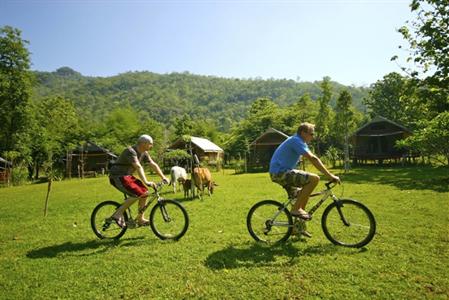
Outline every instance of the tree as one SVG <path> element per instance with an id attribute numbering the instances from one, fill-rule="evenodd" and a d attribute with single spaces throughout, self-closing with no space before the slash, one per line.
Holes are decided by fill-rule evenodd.
<path id="1" fill-rule="evenodd" d="M 316 129 L 315 127 L 316 137 L 317 152 L 320 156 L 322 146 L 324 146 L 327 140 L 329 133 L 329 126 L 331 119 L 331 109 L 329 104 L 332 96 L 332 90 L 330 81 L 330 77 L 326 76 L 323 79 L 320 85 L 322 90 L 322 95 L 318 101 L 319 105 L 318 114 L 315 121 Z"/>
<path id="2" fill-rule="evenodd" d="M 301 96 L 297 102 L 286 108 L 283 118 L 284 128 L 277 128 L 286 133 L 292 133 L 296 132 L 298 127 L 300 123 L 307 122 L 312 123 L 315 118 L 317 114 L 317 106 L 315 102 L 311 99 L 310 94 L 306 93 Z"/>
<path id="3" fill-rule="evenodd" d="M 191 134 L 192 130 L 193 130 L 194 126 L 192 119 L 189 115 L 185 114 L 180 117 L 175 118 L 174 125 L 175 131 L 174 129 L 175 134 L 177 137 L 182 136 L 187 134 Z"/>
<path id="4" fill-rule="evenodd" d="M 337 100 L 336 107 L 336 112 L 333 130 L 333 134 L 336 136 L 336 140 L 340 142 L 344 140 L 344 168 L 346 172 L 349 168 L 349 132 L 353 129 L 355 124 L 353 118 L 354 114 L 354 110 L 352 108 L 352 96 L 347 90 L 343 90 L 340 94 Z"/>
<path id="5" fill-rule="evenodd" d="M 417 13 L 417 18 L 399 29 L 399 31 L 410 46 L 408 61 L 412 61 L 418 66 L 418 70 L 414 70 L 410 73 L 415 79 L 418 89 L 418 95 L 428 111 L 425 117 L 417 124 L 418 129 L 413 136 L 405 140 L 402 144 L 421 151 L 424 155 L 441 155 L 447 158 L 449 163 L 448 152 L 449 110 L 449 17 L 448 0 L 413 0 L 410 5 L 411 11 Z M 394 60 L 398 56 L 391 58 Z"/>
<path id="6" fill-rule="evenodd" d="M 370 117 L 381 116 L 409 127 L 414 128 L 416 121 L 424 117 L 427 111 L 425 104 L 421 102 L 418 92 L 416 81 L 402 76 L 395 72 L 393 72 L 386 75 L 382 79 L 371 85 L 371 89 L 368 95 L 364 100 L 369 110 Z"/>
<path id="7" fill-rule="evenodd" d="M 55 165 L 65 156 L 67 150 L 71 149 L 78 144 L 79 133 L 80 129 L 79 124 L 79 120 L 75 108 L 71 102 L 61 97 L 51 97 L 42 99 L 33 105 L 34 113 L 33 123 L 31 137 L 33 142 L 31 146 L 32 148 L 32 162 L 36 171 L 36 180 L 39 175 L 39 168 L 44 165 L 44 170 L 48 176 L 53 174 Z"/>
<path id="8" fill-rule="evenodd" d="M 241 156 L 248 151 L 250 143 L 269 128 L 272 127 L 282 130 L 283 128 L 283 112 L 270 98 L 257 98 L 250 107 L 248 118 L 242 121 L 234 127 L 229 139 L 225 144 L 226 152 L 234 157 Z"/>
<path id="9" fill-rule="evenodd" d="M 30 99 L 32 80 L 33 76 L 29 69 L 30 67 L 29 52 L 26 47 L 27 41 L 21 39 L 21 31 L 10 26 L 0 27 L 0 127 L 0 144 L 3 151 L 19 150 L 24 156 L 23 149 L 23 145 L 28 145 L 27 134 L 27 129 L 29 124 L 30 114 L 28 107 Z"/>
<path id="10" fill-rule="evenodd" d="M 418 76 L 425 77 L 420 83 L 421 88 L 427 91 L 426 97 L 429 102 L 431 110 L 440 113 L 449 110 L 449 57 L 448 53 L 449 49 L 449 13 L 447 0 L 413 0 L 410 5 L 411 11 L 417 13 L 417 19 L 408 22 L 398 30 L 402 35 L 404 39 L 408 41 L 410 45 L 408 61 L 413 61 L 419 68 L 419 70 L 411 70 L 411 76 L 418 78 Z M 397 59 L 396 55 L 393 59 Z"/>
<path id="11" fill-rule="evenodd" d="M 400 142 L 399 145 L 427 155 L 432 156 L 437 160 L 449 166 L 449 111 L 441 113 L 436 117 L 434 119 L 421 121 L 425 124 L 418 130 L 413 135 Z"/>
<path id="12" fill-rule="evenodd" d="M 107 115 L 104 121 L 104 125 L 96 132 L 92 138 L 115 153 L 121 153 L 126 146 L 133 145 L 136 143 L 138 137 L 143 134 L 147 134 L 151 135 L 155 142 L 155 146 L 152 150 L 153 153 L 161 154 L 166 142 L 167 142 L 164 136 L 164 128 L 160 123 L 153 119 L 145 112 L 139 112 L 130 107 L 123 108 L 117 108 Z"/>

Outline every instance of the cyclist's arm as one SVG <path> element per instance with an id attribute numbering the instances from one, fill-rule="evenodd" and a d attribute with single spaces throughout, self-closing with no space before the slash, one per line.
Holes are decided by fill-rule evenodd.
<path id="1" fill-rule="evenodd" d="M 151 156 L 148 153 L 146 154 L 149 162 L 150 167 L 154 170 L 161 179 L 167 183 L 169 182 L 168 178 L 166 177 L 165 176 L 161 170 L 158 164 L 152 160 Z"/>
<path id="2" fill-rule="evenodd" d="M 137 157 L 136 159 L 132 164 L 134 168 L 137 172 L 138 173 L 138 177 L 143 181 L 145 185 L 152 187 L 156 186 L 155 185 L 155 183 L 147 180 L 144 170 L 142 166 L 138 160 L 137 161 Z"/>
<path id="3" fill-rule="evenodd" d="M 304 155 L 315 167 L 333 181 L 340 182 L 340 180 L 338 176 L 336 176 L 328 171 L 328 170 L 324 165 L 320 159 L 315 155 L 309 151 L 304 154 Z"/>

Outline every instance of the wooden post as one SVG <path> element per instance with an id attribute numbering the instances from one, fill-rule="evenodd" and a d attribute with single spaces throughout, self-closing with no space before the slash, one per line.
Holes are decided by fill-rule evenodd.
<path id="1" fill-rule="evenodd" d="M 48 182 L 47 193 L 45 202 L 44 211 L 44 217 L 46 217 L 47 216 L 48 204 L 49 197 L 51 189 L 52 183 L 52 176 L 50 175 L 49 179 L 48 177 Z"/>

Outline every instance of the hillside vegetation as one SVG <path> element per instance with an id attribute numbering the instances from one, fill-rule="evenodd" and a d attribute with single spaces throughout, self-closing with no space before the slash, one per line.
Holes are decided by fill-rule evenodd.
<path id="1" fill-rule="evenodd" d="M 276 80 L 222 78 L 210 76 L 193 75 L 187 72 L 183 73 L 159 74 L 148 72 L 130 72 L 110 77 L 90 77 L 84 76 L 68 67 L 63 67 L 53 72 L 36 72 L 36 81 L 34 98 L 53 97 L 57 95 L 72 101 L 80 114 L 98 121 L 114 109 L 129 106 L 136 110 L 147 112 L 150 117 L 160 122 L 166 122 L 182 115 L 187 114 L 193 118 L 221 120 L 222 127 L 230 122 L 240 121 L 247 116 L 248 109 L 257 98 L 270 98 L 275 103 L 282 107 L 294 104 L 305 94 L 309 94 L 312 99 L 316 101 L 322 94 L 319 82 L 298 82 L 291 80 Z M 360 87 L 349 87 L 331 81 L 333 93 L 330 104 L 335 105 L 339 92 L 346 89 L 351 93 L 354 106 L 360 110 L 364 110 L 363 99 L 368 93 L 368 88 Z"/>

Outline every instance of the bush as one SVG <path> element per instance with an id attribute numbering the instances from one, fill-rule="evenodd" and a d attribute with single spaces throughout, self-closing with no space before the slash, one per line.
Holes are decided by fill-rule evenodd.
<path id="1" fill-rule="evenodd" d="M 335 147 L 332 146 L 328 148 L 323 157 L 323 158 L 326 162 L 331 164 L 334 169 L 337 161 L 341 159 L 343 153 L 342 152 L 342 151 Z"/>
<path id="2" fill-rule="evenodd" d="M 17 165 L 12 169 L 11 180 L 12 185 L 20 185 L 24 184 L 28 182 L 28 172 L 27 168 L 21 165 Z"/>

